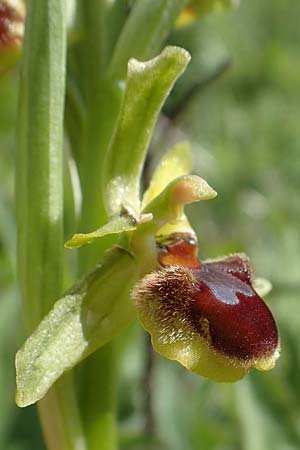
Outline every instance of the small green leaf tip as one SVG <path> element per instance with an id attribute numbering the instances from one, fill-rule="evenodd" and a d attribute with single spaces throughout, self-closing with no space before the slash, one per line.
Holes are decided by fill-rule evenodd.
<path id="1" fill-rule="evenodd" d="M 172 64 L 174 72 L 178 73 L 184 70 L 191 57 L 187 50 L 180 47 L 174 46 L 167 46 L 162 52 L 161 54 L 148 61 L 144 62 L 139 61 L 134 58 L 130 59 L 128 63 L 128 76 L 136 75 L 139 73 L 143 73 L 145 69 L 154 71 L 153 75 L 155 76 L 158 70 L 158 63 L 162 60 L 166 60 L 170 64 Z"/>
<path id="2" fill-rule="evenodd" d="M 98 239 L 104 236 L 111 234 L 119 234 L 123 232 L 127 232 L 135 230 L 137 226 L 137 221 L 132 217 L 128 215 L 119 216 L 113 219 L 102 227 L 92 232 L 86 234 L 82 233 L 75 234 L 70 240 L 65 243 L 65 248 L 72 249 L 78 248 L 84 245 L 89 244 Z"/>

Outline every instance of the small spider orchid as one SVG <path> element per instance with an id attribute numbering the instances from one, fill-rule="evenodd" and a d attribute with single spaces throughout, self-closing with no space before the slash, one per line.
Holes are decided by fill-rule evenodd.
<path id="1" fill-rule="evenodd" d="M 197 249 L 194 239 L 184 234 L 174 234 L 174 242 L 159 245 L 159 261 L 162 268 L 145 276 L 135 287 L 133 294 L 138 312 L 138 316 L 146 330 L 150 332 L 154 348 L 164 356 L 176 360 L 191 371 L 215 381 L 235 381 L 241 378 L 252 368 L 268 370 L 274 366 L 279 353 L 279 345 L 276 324 L 270 311 L 253 287 L 254 279 L 253 272 L 249 259 L 243 254 L 236 254 L 215 260 L 200 263 L 196 255 Z"/>
<path id="2" fill-rule="evenodd" d="M 104 198 L 109 221 L 96 230 L 88 233 L 77 233 L 65 244 L 66 248 L 75 248 L 90 244 L 106 235 L 120 235 L 116 245 L 107 250 L 102 260 L 57 301 L 19 351 L 16 358 L 17 378 L 17 404 L 26 406 L 42 398 L 51 386 L 61 375 L 112 339 L 137 317 L 151 335 L 154 348 L 166 357 L 178 361 L 191 371 L 216 381 L 234 381 L 240 379 L 253 367 L 264 370 L 272 368 L 279 353 L 278 333 L 274 320 L 268 308 L 259 296 L 250 261 L 242 253 L 212 261 L 200 262 L 197 256 L 196 236 L 184 212 L 185 204 L 212 199 L 218 194 L 201 177 L 189 174 L 191 167 L 191 154 L 189 145 L 185 142 L 178 143 L 161 161 L 153 175 L 148 189 L 140 196 L 143 164 L 154 126 L 163 103 L 178 76 L 183 72 L 191 57 L 185 50 L 175 47 L 167 47 L 159 56 L 147 62 L 129 60 L 127 81 L 117 125 L 103 167 Z"/>

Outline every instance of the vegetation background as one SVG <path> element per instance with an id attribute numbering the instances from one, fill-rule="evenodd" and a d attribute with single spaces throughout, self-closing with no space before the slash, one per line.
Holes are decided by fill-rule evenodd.
<path id="1" fill-rule="evenodd" d="M 282 345 L 282 355 L 275 369 L 267 373 L 255 372 L 236 384 L 215 384 L 187 372 L 177 364 L 155 355 L 149 358 L 147 339 L 139 326 L 134 326 L 119 339 L 122 364 L 120 368 L 119 409 L 122 450 L 166 449 L 179 450 L 300 450 L 300 325 L 299 302 L 300 274 L 299 202 L 300 144 L 300 60 L 299 55 L 300 33 L 300 3 L 296 0 L 250 0 L 244 0 L 238 9 L 206 17 L 196 24 L 175 30 L 168 42 L 186 47 L 192 54 L 193 59 L 189 69 L 177 85 L 164 111 L 171 119 L 168 137 L 181 132 L 194 144 L 194 172 L 207 179 L 220 195 L 216 200 L 191 207 L 190 216 L 199 236 L 201 259 L 244 250 L 251 258 L 258 274 L 271 280 L 274 289 L 267 299 L 279 325 Z M 2 78 L 0 84 L 0 362 L 0 450 L 44 450 L 35 408 L 18 409 L 14 404 L 14 354 L 22 340 L 22 324 L 16 284 L 15 261 L 14 165 L 18 75 L 16 70 Z M 165 120 L 158 129 L 153 145 L 153 158 L 169 146 Z M 149 409 L 149 395 L 153 404 Z"/>

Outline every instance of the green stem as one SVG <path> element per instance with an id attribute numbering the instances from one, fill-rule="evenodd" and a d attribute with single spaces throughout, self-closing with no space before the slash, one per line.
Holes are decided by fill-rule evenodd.
<path id="1" fill-rule="evenodd" d="M 78 405 L 74 387 L 73 373 L 70 372 L 59 379 L 52 389 L 48 393 L 38 404 L 39 412 L 45 440 L 48 450 L 68 450 L 86 450 L 87 448 L 81 422 L 80 416 L 78 412 Z"/>
<path id="2" fill-rule="evenodd" d="M 88 446 L 88 450 L 112 450 L 117 448 L 116 409 L 116 380 L 115 359 L 114 344 L 110 343 L 91 355 L 83 364 L 79 374 L 80 378 L 81 392 L 81 410 L 84 423 L 85 432 Z"/>
<path id="3" fill-rule="evenodd" d="M 72 55 L 73 69 L 76 73 L 77 79 L 85 107 L 85 116 L 82 126 L 81 147 L 75 156 L 80 178 L 82 194 L 82 211 L 79 229 L 83 232 L 88 232 L 99 227 L 107 222 L 107 216 L 103 200 L 101 180 L 104 158 L 112 135 L 122 99 L 122 92 L 119 86 L 107 79 L 106 72 L 112 45 L 116 38 L 122 23 L 124 12 L 119 2 L 112 2 L 108 0 L 80 0 L 79 5 L 79 17 L 82 33 L 82 39 Z M 80 251 L 80 273 L 86 271 L 97 261 L 113 241 L 106 238 L 94 246 L 88 246 Z"/>
<path id="4" fill-rule="evenodd" d="M 21 71 L 17 145 L 16 191 L 17 201 L 18 245 L 18 275 L 27 333 L 32 331 L 62 292 L 63 260 L 63 223 L 62 219 L 63 205 L 62 166 L 63 119 L 65 80 L 66 26 L 64 0 L 28 0 L 27 5 L 27 17 L 23 57 Z M 84 446 L 71 375 L 58 382 L 47 396 L 39 405 L 39 410 L 43 429 L 49 450 L 84 450 Z"/>
<path id="5" fill-rule="evenodd" d="M 106 78 L 106 70 L 114 42 L 124 19 L 125 12 L 120 2 L 113 2 L 106 0 L 84 0 L 79 3 L 80 9 L 80 18 L 82 29 L 82 40 L 73 55 L 77 72 L 77 76 L 85 106 L 85 118 L 82 129 L 81 147 L 76 158 L 80 178 L 82 194 L 82 208 L 79 229 L 83 232 L 87 232 L 99 227 L 107 222 L 107 216 L 104 205 L 102 192 L 101 177 L 104 157 L 111 138 L 121 103 L 122 93 L 119 87 Z M 89 357 L 82 365 L 78 373 L 78 377 L 80 388 L 80 408 L 87 444 L 89 450 L 115 450 L 117 446 L 116 415 L 116 389 L 113 344 L 108 344 Z M 112 238 L 103 239 L 97 244 L 81 249 L 79 255 L 80 272 L 84 273 L 89 269 L 100 259 L 104 252 L 113 242 Z"/>
<path id="6" fill-rule="evenodd" d="M 81 26 L 81 40 L 70 55 L 70 63 L 84 103 L 84 118 L 81 125 L 80 148 L 76 145 L 76 132 L 70 120 L 70 132 L 75 133 L 73 141 L 76 147 L 74 155 L 78 166 L 82 193 L 82 208 L 79 228 L 81 232 L 88 232 L 98 228 L 107 222 L 107 215 L 103 201 L 102 180 L 104 160 L 116 125 L 124 92 L 117 80 L 126 78 L 127 64 L 130 57 L 135 56 L 144 59 L 152 54 L 159 48 L 186 0 L 155 0 L 155 2 L 140 0 L 135 4 L 143 3 L 142 8 L 136 7 L 120 33 L 122 24 L 125 19 L 124 2 L 105 0 L 80 0 L 79 5 L 79 22 Z M 80 388 L 80 402 L 82 419 L 89 450 L 115 450 L 117 445 L 116 431 L 115 377 L 113 344 L 109 344 L 94 354 L 83 363 L 78 374 Z M 89 269 L 112 243 L 112 239 L 108 238 L 81 249 L 79 255 L 80 272 L 82 273 Z M 118 41 L 113 63 L 110 67 L 111 55 L 118 36 Z M 136 45 L 142 38 L 142 45 L 135 51 Z"/>

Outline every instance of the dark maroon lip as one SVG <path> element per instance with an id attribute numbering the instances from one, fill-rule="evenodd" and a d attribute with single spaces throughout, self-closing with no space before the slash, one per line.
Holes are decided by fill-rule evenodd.
<path id="1" fill-rule="evenodd" d="M 244 282 L 239 278 L 230 274 L 206 265 L 203 269 L 198 269 L 191 270 L 196 281 L 195 290 L 191 303 L 191 319 L 194 326 L 200 334 L 203 333 L 203 320 L 205 319 L 209 325 L 209 333 L 212 347 L 228 356 L 237 358 L 244 361 L 248 361 L 267 357 L 272 355 L 278 346 L 278 333 L 275 321 L 269 309 L 248 282 Z"/>
<path id="2" fill-rule="evenodd" d="M 235 254 L 233 255 L 227 256 L 217 260 L 213 260 L 208 262 L 203 263 L 204 268 L 205 267 L 224 272 L 237 278 L 246 283 L 250 284 L 253 280 L 253 268 L 251 264 L 249 259 L 243 254 Z"/>
<path id="3" fill-rule="evenodd" d="M 240 294 L 246 297 L 250 297 L 254 294 L 253 290 L 248 283 L 244 282 L 239 278 L 228 273 L 214 268 L 207 264 L 197 271 L 193 271 L 194 275 L 198 277 L 200 285 L 199 290 L 203 289 L 202 285 L 205 285 L 210 291 L 213 294 L 214 298 L 220 302 L 230 305 L 239 305 L 240 301 L 239 300 Z"/>
<path id="4" fill-rule="evenodd" d="M 235 254 L 216 260 L 208 261 L 201 263 L 197 255 L 198 249 L 196 240 L 190 240 L 188 235 L 183 233 L 176 233 L 158 245 L 158 259 L 161 266 L 166 268 L 160 273 L 165 273 L 165 281 L 161 284 L 156 294 L 161 300 L 163 309 L 168 310 L 172 317 L 175 314 L 182 316 L 193 332 L 204 338 L 214 351 L 219 352 L 234 360 L 246 365 L 252 362 L 273 356 L 279 345 L 278 330 L 274 319 L 268 307 L 253 288 L 253 268 L 248 258 L 243 254 Z M 173 268 L 169 275 L 168 266 Z M 177 311 L 170 311 L 172 306 Z M 177 281 L 174 273 L 178 274 Z M 172 273 L 171 282 L 169 278 Z"/>

